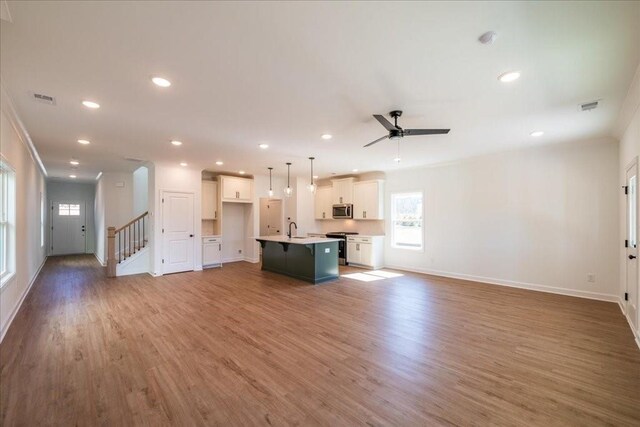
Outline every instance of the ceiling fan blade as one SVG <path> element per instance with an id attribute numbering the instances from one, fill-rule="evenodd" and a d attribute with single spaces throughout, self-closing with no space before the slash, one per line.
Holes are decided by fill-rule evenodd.
<path id="1" fill-rule="evenodd" d="M 388 135 L 386 135 L 370 143 L 365 145 L 364 148 L 368 147 L 377 143 L 383 140 L 388 138 Z"/>
<path id="2" fill-rule="evenodd" d="M 388 131 L 397 129 L 394 125 L 389 122 L 384 116 L 380 115 L 373 115 L 374 118 L 379 121 L 379 123 L 383 125 Z"/>
<path id="3" fill-rule="evenodd" d="M 443 134 L 448 134 L 450 130 L 451 129 L 404 129 L 404 136 L 430 135 Z"/>

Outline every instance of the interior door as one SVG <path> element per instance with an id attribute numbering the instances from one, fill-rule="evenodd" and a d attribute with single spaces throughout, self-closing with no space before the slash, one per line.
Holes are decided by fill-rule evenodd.
<path id="1" fill-rule="evenodd" d="M 637 260 L 638 252 L 638 232 L 637 228 L 638 220 L 638 167 L 636 161 L 626 170 L 626 194 L 627 192 L 626 226 L 627 231 L 626 244 L 626 312 L 635 329 L 638 330 L 638 258 Z"/>
<path id="2" fill-rule="evenodd" d="M 268 215 L 267 227 L 268 235 L 283 235 L 283 216 L 282 199 L 272 199 L 268 201 L 267 207 Z"/>
<path id="3" fill-rule="evenodd" d="M 170 192 L 162 192 L 162 222 L 163 246 L 162 250 L 163 258 L 163 273 L 173 273 L 194 270 L 194 247 L 195 243 L 194 234 L 194 197 L 193 193 Z"/>
<path id="4" fill-rule="evenodd" d="M 53 255 L 60 255 L 85 253 L 86 247 L 86 219 L 85 206 L 84 202 L 63 200 L 64 201 L 53 201 L 51 208 L 51 236 L 50 253 Z"/>

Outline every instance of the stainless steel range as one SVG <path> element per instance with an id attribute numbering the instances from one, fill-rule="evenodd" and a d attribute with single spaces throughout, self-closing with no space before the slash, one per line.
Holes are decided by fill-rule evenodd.
<path id="1" fill-rule="evenodd" d="M 340 265 L 348 265 L 347 258 L 347 236 L 352 235 L 357 235 L 357 232 L 330 232 L 326 234 L 326 237 L 331 238 L 336 238 L 341 239 L 339 242 L 339 248 L 338 259 Z"/>

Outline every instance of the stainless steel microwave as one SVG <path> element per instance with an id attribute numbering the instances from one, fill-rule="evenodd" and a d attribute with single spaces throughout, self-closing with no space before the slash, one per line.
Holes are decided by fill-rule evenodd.
<path id="1" fill-rule="evenodd" d="M 333 211 L 332 216 L 335 219 L 353 219 L 353 204 L 334 204 L 332 211 Z"/>

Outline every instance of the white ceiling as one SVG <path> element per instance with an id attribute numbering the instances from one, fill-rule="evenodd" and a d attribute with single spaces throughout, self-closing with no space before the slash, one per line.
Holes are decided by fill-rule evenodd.
<path id="1" fill-rule="evenodd" d="M 316 156 L 315 168 L 321 176 L 369 170 L 389 170 L 444 162 L 485 153 L 547 143 L 611 136 L 613 125 L 640 58 L 640 2 L 366 2 L 232 3 L 178 2 L 8 2 L 13 22 L 1 21 L 1 79 L 52 177 L 66 177 L 70 172 L 68 160 L 79 158 L 78 178 L 93 179 L 99 171 L 127 170 L 137 166 L 124 157 L 163 162 L 188 162 L 191 167 L 264 174 L 269 165 L 286 174 L 285 162 L 293 161 L 292 174 L 308 174 L 308 156 Z M 393 109 L 403 109 L 402 127 L 452 128 L 447 136 L 405 137 L 401 142 L 401 164 L 393 163 L 397 144 L 387 140 L 365 150 L 362 146 L 386 133 L 370 115 L 384 114 Z M 522 71 L 522 77 L 511 85 L 498 82 L 497 75 L 513 69 Z M 30 91 L 56 96 L 55 107 L 30 100 Z M 578 112 L 578 103 L 602 98 L 602 107 L 590 113 Z M 491 46 L 479 44 L 477 37 L 489 29 L 499 32 L 498 40 Z M 169 78 L 174 85 L 160 90 L 149 81 L 152 74 Z M 80 105 L 88 97 L 103 106 L 95 112 Z M 541 128 L 546 136 L 534 140 L 528 133 Z M 168 144 L 172 138 L 185 142 L 179 149 Z M 319 138 L 325 131 L 335 135 L 329 142 Z M 93 141 L 85 147 L 75 142 L 79 137 Z M 271 145 L 265 152 L 257 147 L 263 141 Z M 223 167 L 214 166 L 217 159 L 226 161 Z"/>

